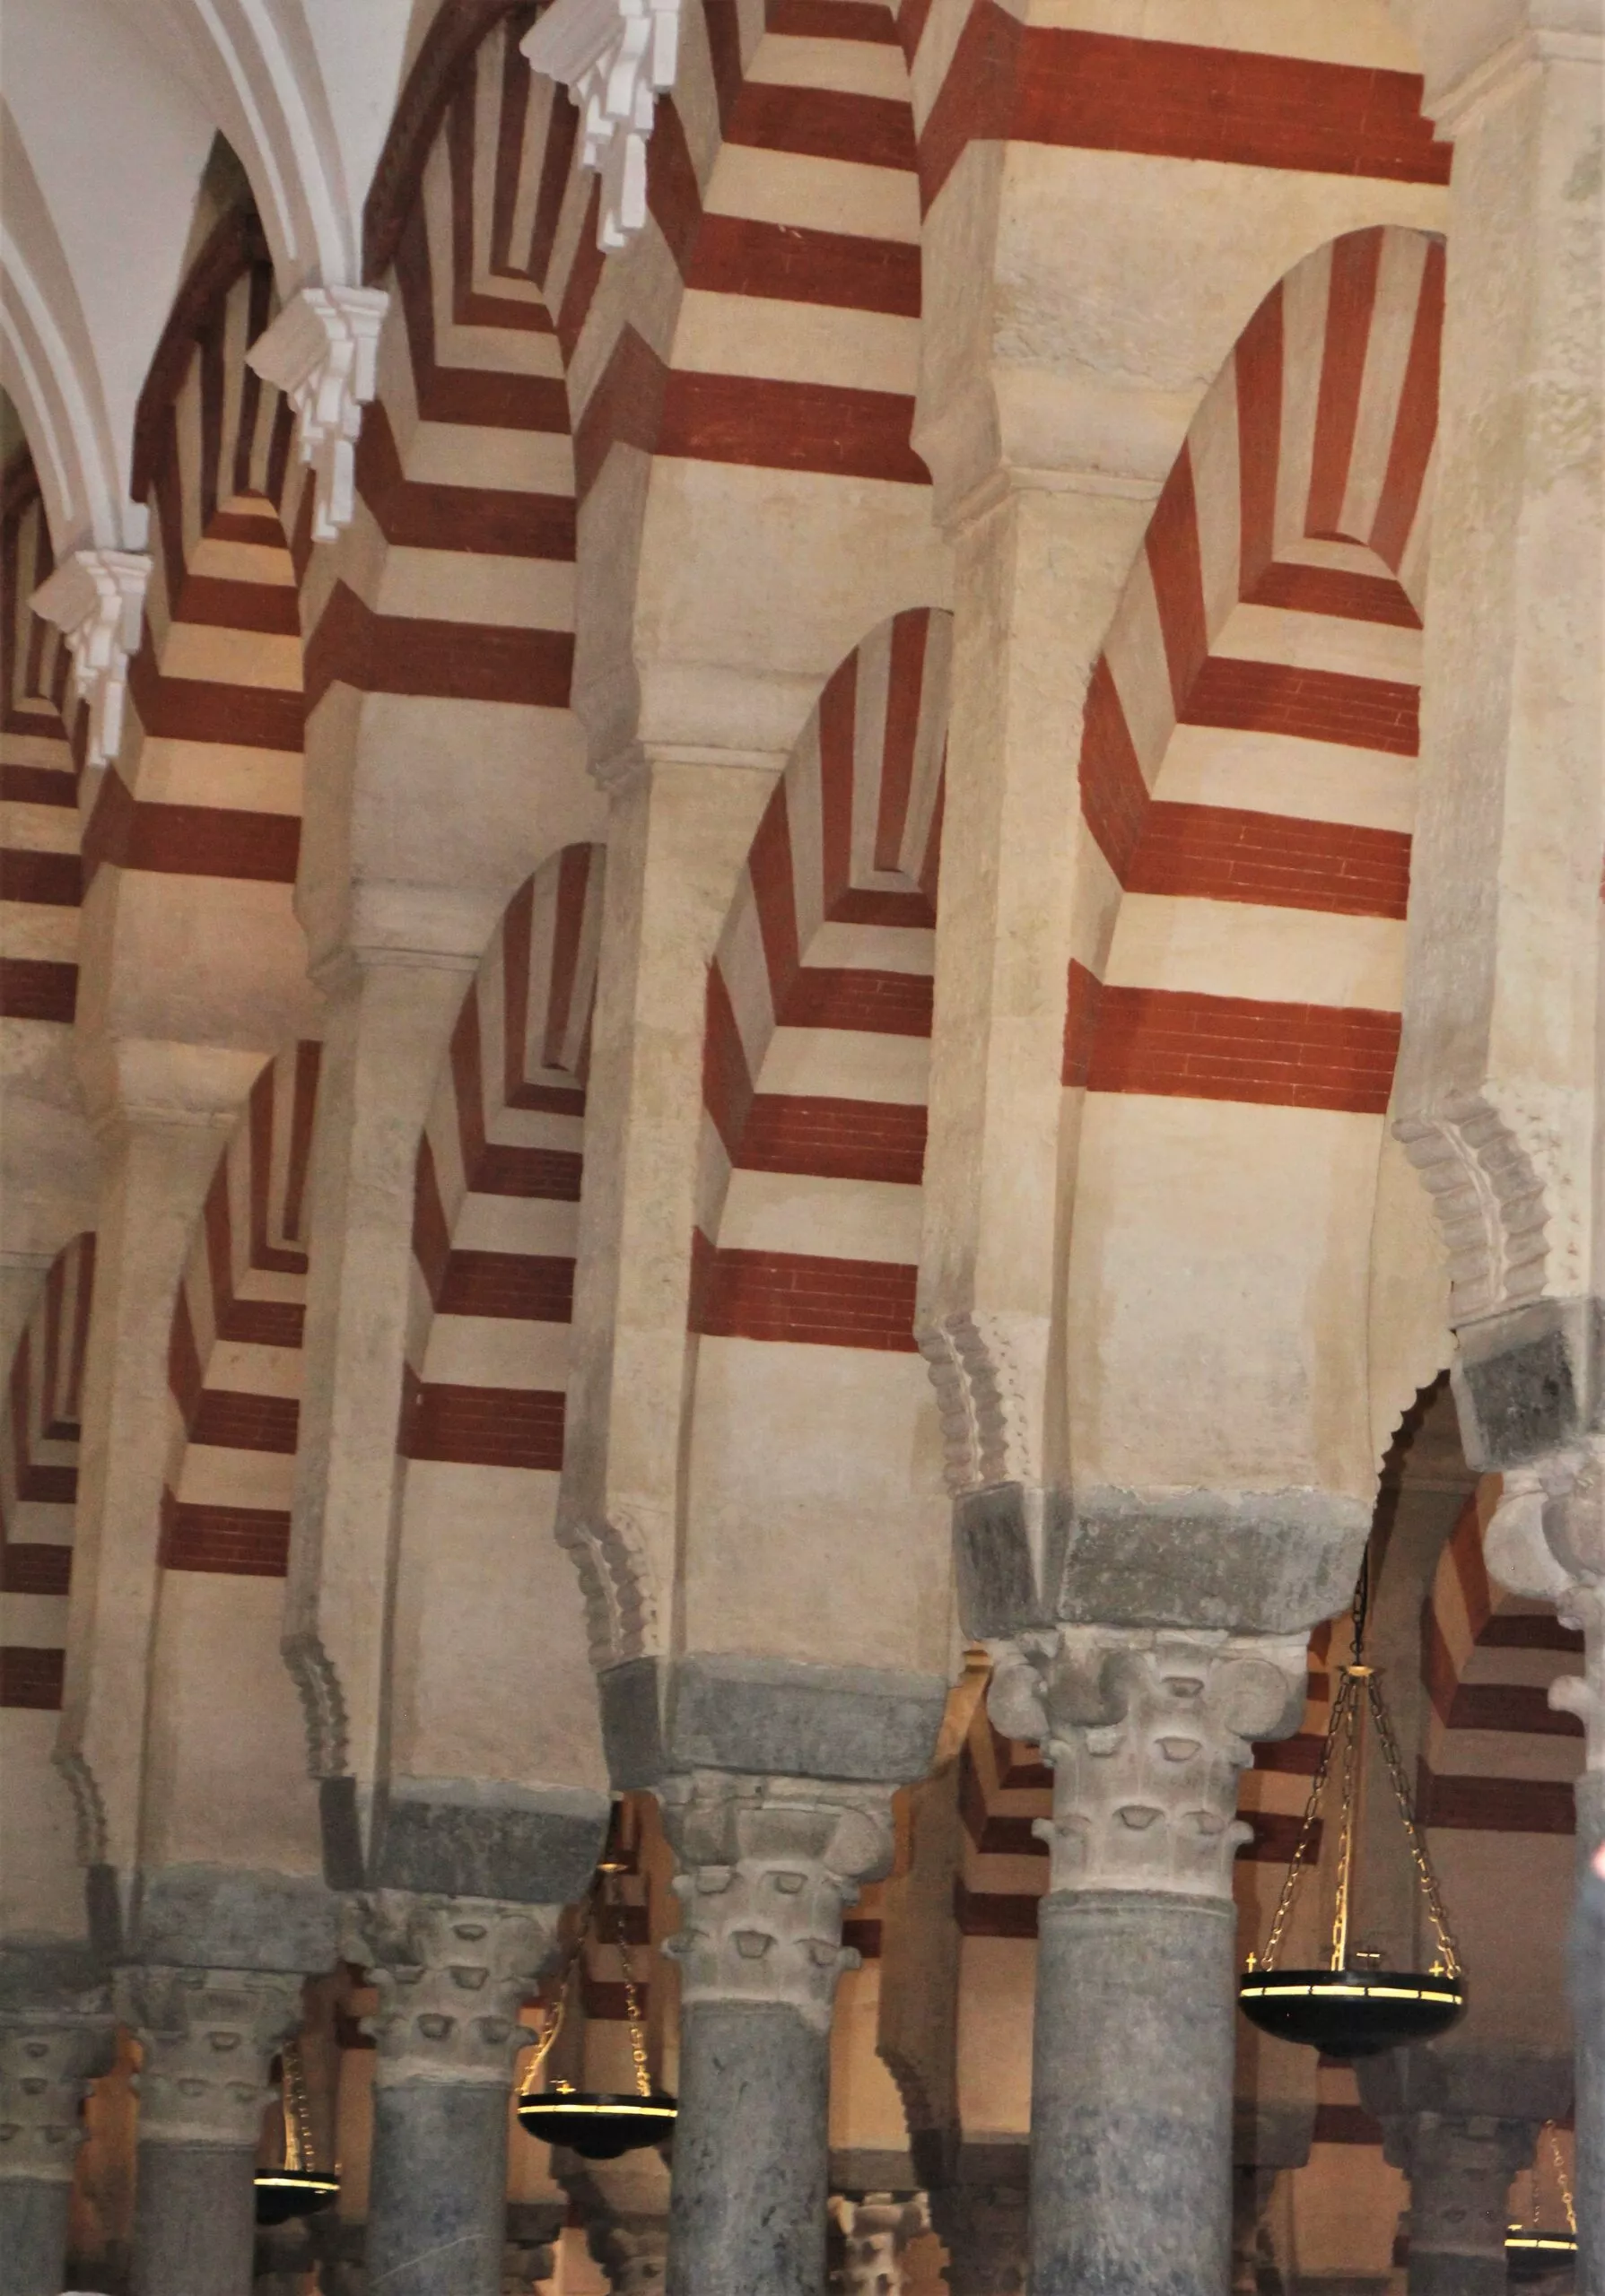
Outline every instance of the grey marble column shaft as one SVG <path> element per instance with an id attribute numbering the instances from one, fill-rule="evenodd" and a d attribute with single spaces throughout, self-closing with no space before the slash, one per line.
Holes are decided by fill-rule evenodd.
<path id="1" fill-rule="evenodd" d="M 814 2296 L 824 2286 L 827 2227 L 829 2036 L 781 2004 L 710 2003 L 687 2009 L 682 2023 L 680 2102 L 676 2131 L 668 2282 L 669 2296 Z"/>
<path id="2" fill-rule="evenodd" d="M 369 2296 L 500 2296 L 506 2217 L 508 2083 L 502 2079 L 493 2083 L 423 2083 L 376 2086 L 367 2257 Z"/>
<path id="3" fill-rule="evenodd" d="M 1594 1772 L 1578 1783 L 1578 1830 L 1586 1845 L 1571 1947 L 1575 2045 L 1576 2205 L 1580 2244 L 1576 2296 L 1605 2296 L 1605 1773 Z"/>
<path id="4" fill-rule="evenodd" d="M 147 2138 L 138 2144 L 133 2296 L 249 2296 L 253 2274 L 255 2145 L 211 2144 Z"/>
<path id="5" fill-rule="evenodd" d="M 1034 2296 L 1219 2296 L 1228 2282 L 1230 2248 L 1234 1922 L 1230 1906 L 1155 1893 L 1051 1894 L 1041 1907 L 1033 2082 L 1031 2219 Z"/>
<path id="6" fill-rule="evenodd" d="M 1304 1709 L 1306 1663 L 1302 1638 L 1237 1637 L 1208 1631 L 1066 1627 L 1030 1633 L 998 1652 L 990 1701 L 993 1719 L 1007 1735 L 1040 1743 L 1055 1770 L 1050 1891 L 1041 1904 L 1032 2082 L 1031 2296 L 1226 2296 L 1230 2275 L 1234 1989 L 1232 1860 L 1248 1829 L 1235 1819 L 1238 1779 L 1257 1739 L 1287 1734 Z"/>
<path id="7" fill-rule="evenodd" d="M 0 2296 L 60 2296 L 66 2245 L 71 2187 L 66 2181 L 31 2178 L 0 2179 Z"/>
<path id="8" fill-rule="evenodd" d="M 501 2296 L 506 2225 L 509 2092 L 524 2033 L 518 2018 L 553 1950 L 559 1908 L 423 1892 L 377 1890 L 353 1900 L 345 1909 L 345 1951 L 367 1968 L 380 2001 L 371 2023 L 377 2044 L 372 2160 L 366 2255 L 368 2296 Z"/>
<path id="9" fill-rule="evenodd" d="M 842 1945 L 842 1916 L 863 1880 L 885 1872 L 891 1860 L 890 1789 L 734 1773 L 695 1772 L 659 1787 L 667 1830 L 683 1869 L 673 1884 L 684 1906 L 682 1926 L 667 1948 L 682 1970 L 680 2091 L 670 2213 L 667 2296 L 820 2296 L 827 2262 L 829 2038 L 836 1983 L 858 1956 Z"/>

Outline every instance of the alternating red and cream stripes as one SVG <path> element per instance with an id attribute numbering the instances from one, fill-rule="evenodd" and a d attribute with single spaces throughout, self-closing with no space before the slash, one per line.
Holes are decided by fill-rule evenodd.
<path id="1" fill-rule="evenodd" d="M 103 771 L 83 839 L 86 883 L 106 865 L 135 874 L 281 888 L 251 902 L 253 926 L 288 946 L 299 936 L 289 909 L 301 843 L 303 712 L 299 601 L 291 540 L 304 565 L 310 509 L 305 469 L 292 457 L 290 406 L 245 364 L 245 352 L 273 316 L 272 271 L 238 216 L 220 224 L 182 289 L 140 405 L 134 482 L 151 501 L 153 570 L 147 591 L 145 639 L 130 669 L 128 725 L 120 758 Z M 162 917 L 173 918 L 179 890 L 169 883 L 156 897 Z"/>
<path id="2" fill-rule="evenodd" d="M 1309 257 L 1266 299 L 1201 407 L 1155 511 L 1148 536 L 1091 683 L 1079 769 L 1082 808 L 1105 870 L 1092 863 L 1067 1010 L 1063 1081 L 1092 1090 L 1382 1114 L 1387 1106 L 1397 1046 L 1419 677 L 1419 601 L 1425 566 L 1444 277 L 1442 245 L 1417 232 L 1378 229 L 1348 235 Z"/>
<path id="3" fill-rule="evenodd" d="M 1583 1725 L 1577 1715 L 1551 1709 L 1547 1699 L 1551 1681 L 1583 1672 L 1583 1637 L 1562 1625 L 1551 1607 L 1511 1595 L 1490 1581 L 1484 1559 L 1483 1535 L 1497 1496 L 1497 1479 L 1487 1479 L 1464 1509 L 1444 1549 L 1422 1618 L 1422 1669 L 1431 1700 L 1417 1787 L 1421 1815 L 1431 1827 L 1488 1832 L 1570 1834 L 1575 1830 L 1573 1785 L 1583 1766 Z"/>
<path id="4" fill-rule="evenodd" d="M 487 38 L 453 118 L 455 226 L 459 278 L 471 247 L 474 291 L 488 317 L 499 298 L 538 289 L 569 371 L 579 495 L 583 500 L 615 442 L 683 460 L 923 485 L 928 474 L 909 444 L 919 353 L 920 226 L 912 104 L 891 13 L 879 0 L 772 0 L 761 13 L 728 0 L 706 0 L 702 24 L 686 23 L 676 91 L 659 101 L 649 153 L 650 222 L 632 257 L 630 287 L 607 285 L 597 243 L 598 180 L 577 166 L 575 112 L 565 94 L 529 73 L 517 49 L 517 27 L 502 25 Z"/>
<path id="5" fill-rule="evenodd" d="M 70 658 L 58 631 L 30 610 L 31 594 L 53 570 L 49 539 L 36 477 L 24 448 L 4 475 L 0 520 L 0 1018 L 65 1029 L 75 1016 L 81 873 L 76 766 L 65 723 Z"/>
<path id="6" fill-rule="evenodd" d="M 946 614 L 917 608 L 880 627 L 833 674 L 762 817 L 710 975 L 703 1082 L 704 1124 L 691 1310 L 692 1328 L 711 1335 L 912 1352 L 925 1127 L 941 774 L 946 719 L 950 622 Z"/>
<path id="7" fill-rule="evenodd" d="M 1335 21 L 1323 28 L 1329 57 L 1261 52 L 1226 45 L 1206 46 L 1077 28 L 1026 23 L 994 0 L 901 0 L 896 21 L 916 86 L 920 186 L 926 206 L 935 203 L 971 142 L 993 140 L 1217 162 L 1252 168 L 1442 185 L 1448 180 L 1452 152 L 1422 115 L 1420 75 L 1360 59 L 1377 34 Z M 1229 40 L 1229 20 L 1217 18 L 1209 29 Z"/>
<path id="8" fill-rule="evenodd" d="M 18 1342 L 11 1366 L 4 1421 L 0 1421 L 0 1707 L 56 1710 L 61 1704 L 78 1468 L 82 1385 L 93 1282 L 94 1238 L 87 1233 L 71 1240 L 49 1268 L 41 1296 Z"/>
<path id="9" fill-rule="evenodd" d="M 475 1470 L 508 1467 L 554 1476 L 561 1468 L 589 1044 L 601 920 L 602 848 L 576 844 L 551 858 L 510 902 L 463 1005 L 418 1152 L 414 1188 L 413 1281 L 401 1448 L 406 1457 L 464 1470 L 461 1490 L 432 1479 L 438 1503 L 472 1507 Z"/>
<path id="10" fill-rule="evenodd" d="M 562 357 L 549 309 L 530 276 L 492 272 L 502 79 L 512 26 L 501 21 L 467 65 L 428 155 L 383 281 L 396 298 L 380 338 L 378 399 L 365 410 L 358 449 L 356 518 L 336 544 L 314 555 L 308 587 L 307 704 L 313 718 L 333 685 L 398 698 L 386 714 L 390 743 L 423 758 L 441 752 L 440 704 L 495 705 L 493 718 L 480 711 L 475 743 L 504 749 L 571 737 L 571 729 L 543 714 L 567 711 L 573 654 L 574 472 Z"/>
<path id="11" fill-rule="evenodd" d="M 308 1182 L 321 1047 L 310 1039 L 295 1044 L 264 1067 L 217 1167 L 175 1305 L 167 1364 L 173 1421 L 162 1508 L 161 1563 L 168 1570 L 276 1578 L 285 1575 L 298 1423 L 307 1266 Z"/>

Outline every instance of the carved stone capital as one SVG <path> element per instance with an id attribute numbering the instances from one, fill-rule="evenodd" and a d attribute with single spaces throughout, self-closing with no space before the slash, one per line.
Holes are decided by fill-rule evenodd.
<path id="1" fill-rule="evenodd" d="M 247 353 L 249 365 L 284 393 L 295 411 L 300 456 L 314 471 L 313 540 L 329 542 L 350 523 L 354 510 L 354 445 L 360 432 L 362 406 L 375 396 L 378 339 L 389 302 L 387 291 L 371 287 L 305 287 L 289 301 Z"/>
<path id="2" fill-rule="evenodd" d="M 1516 1593 L 1553 1602 L 1562 1622 L 1584 1635 L 1584 1674 L 1562 1676 L 1549 1684 L 1550 1707 L 1576 1714 L 1583 1723 L 1586 1741 L 1585 1779 L 1579 1781 L 1579 1817 L 1584 1825 L 1605 1826 L 1605 1442 L 1591 1441 L 1505 1472 L 1500 1500 L 1486 1536 L 1488 1565 L 1499 1580 Z M 1592 1794 L 1592 1814 L 1583 1805 Z"/>
<path id="3" fill-rule="evenodd" d="M 342 1950 L 365 1966 L 379 1995 L 379 2008 L 367 2022 L 379 2048 L 375 2078 L 382 2084 L 505 2083 L 510 2079 L 515 2059 L 529 2038 L 518 2019 L 554 1951 L 560 1908 L 379 1890 L 346 1901 Z"/>
<path id="4" fill-rule="evenodd" d="M 148 1965 L 124 1970 L 118 1978 L 119 2014 L 135 2031 L 142 2046 L 142 2067 L 137 2078 L 140 2141 L 255 2148 L 269 2094 L 269 2066 L 275 2052 L 301 2026 L 303 1979 L 300 1975 Z"/>
<path id="5" fill-rule="evenodd" d="M 605 252 L 621 248 L 644 226 L 647 213 L 646 144 L 652 127 L 657 95 L 675 86 L 681 0 L 555 0 L 519 44 L 531 67 L 564 84 L 580 112 L 581 165 L 603 175 L 598 243 Z"/>
<path id="6" fill-rule="evenodd" d="M 83 549 L 65 559 L 31 596 L 32 610 L 62 630 L 72 660 L 74 695 L 89 708 L 87 761 L 102 766 L 117 755 L 120 743 L 128 666 L 141 642 L 144 597 L 153 562 L 147 554 L 110 549 Z"/>
<path id="7" fill-rule="evenodd" d="M 1384 2156 L 1391 2164 L 1404 2170 L 1410 2179 L 1410 2241 L 1412 2253 L 1458 2254 L 1474 2257 L 1504 2257 L 1511 2180 L 1533 2159 L 1539 2131 L 1537 2122 L 1428 2111 L 1384 2121 Z"/>
<path id="8" fill-rule="evenodd" d="M 930 2229 L 929 2209 L 923 2194 L 903 2199 L 889 2194 L 871 2193 L 858 2200 L 833 2196 L 831 2211 L 843 2237 L 845 2254 L 841 2283 L 843 2296 L 900 2296 L 904 2284 L 904 2260 L 910 2242 Z"/>
<path id="9" fill-rule="evenodd" d="M 0 2183 L 14 2179 L 69 2183 L 83 2135 L 80 2109 L 90 2081 L 110 2069 L 115 2052 L 115 2028 L 109 2009 L 102 2006 L 81 2011 L 64 2009 L 0 2015 Z"/>
<path id="10" fill-rule="evenodd" d="M 993 1646 L 995 1667 L 989 1709 L 1001 1732 L 1039 1744 L 1055 1772 L 1053 1816 L 1034 1828 L 1051 1850 L 1051 1892 L 1150 1891 L 1230 1901 L 1234 1857 L 1251 1830 L 1235 1818 L 1239 1773 L 1251 1763 L 1253 1742 L 1289 1735 L 1302 1716 L 1306 1692 L 1306 1651 L 1303 1637 L 1236 1637 L 1222 1631 L 1060 1626 Z"/>
<path id="11" fill-rule="evenodd" d="M 667 1831 L 683 1869 L 672 1884 L 683 1906 L 682 1927 L 664 1948 L 681 1964 L 683 2004 L 688 2008 L 710 2002 L 781 2005 L 792 2008 L 818 2031 L 828 2031 L 838 1978 L 859 1963 L 857 1952 L 842 1944 L 842 1918 L 864 1881 L 880 1877 L 890 1866 L 893 1845 L 890 1788 L 703 1771 L 668 1780 L 658 1789 Z"/>
<path id="12" fill-rule="evenodd" d="M 965 1309 L 920 1328 L 916 1335 L 935 1389 L 944 1437 L 946 1476 L 955 1497 L 999 1483 L 1040 1482 L 1042 1474 L 1042 1411 L 1049 1333 L 1046 1318 Z"/>

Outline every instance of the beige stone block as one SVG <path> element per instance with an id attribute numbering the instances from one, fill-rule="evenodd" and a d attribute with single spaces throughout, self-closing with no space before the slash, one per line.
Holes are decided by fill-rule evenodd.
<path id="1" fill-rule="evenodd" d="M 1404 924 L 1398 920 L 1155 894 L 1128 893 L 1121 907 L 1104 977 L 1110 985 L 1170 988 L 1218 996 L 1387 1011 L 1399 1009 L 1403 981 Z"/>

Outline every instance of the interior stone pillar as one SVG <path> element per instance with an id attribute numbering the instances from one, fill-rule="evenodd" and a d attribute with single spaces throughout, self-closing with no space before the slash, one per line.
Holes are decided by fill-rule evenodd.
<path id="1" fill-rule="evenodd" d="M 107 2005 L 89 1996 L 77 2003 L 28 2008 L 0 2007 L 0 2296 L 58 2296 L 63 2285 L 72 2178 L 83 2135 L 81 2107 L 91 2079 L 110 2069 L 115 2030 Z"/>
<path id="2" fill-rule="evenodd" d="M 683 1869 L 673 1884 L 685 1907 L 680 1932 L 667 1944 L 682 1971 L 680 2075 L 667 2285 L 671 2296 L 816 2296 L 825 2279 L 830 2027 L 838 1978 L 857 1958 L 842 1943 L 842 1920 L 863 1881 L 883 1874 L 891 1860 L 890 1790 L 886 1787 L 705 1771 L 672 1779 L 659 1788 L 667 1831 Z"/>
<path id="3" fill-rule="evenodd" d="M 1575 2108 L 1579 2135 L 1577 2159 L 1577 2200 L 1580 2222 L 1591 2226 L 1591 2246 L 1585 2262 L 1593 2277 L 1579 2276 L 1578 2296 L 1601 2296 L 1605 2284 L 1601 2273 L 1601 2257 L 1605 2248 L 1600 2228 L 1605 2222 L 1605 2185 L 1597 2140 L 1585 2157 L 1581 2137 L 1585 2127 L 1596 2137 L 1605 2126 L 1605 1844 L 1601 1844 L 1584 1866 L 1572 1944 L 1572 1997 L 1579 2044 L 1577 2052 Z"/>
<path id="4" fill-rule="evenodd" d="M 1127 2296 L 1221 2296 L 1229 2276 L 1234 2036 L 1233 1858 L 1249 1830 L 1235 1819 L 1238 1773 L 1252 1761 L 1252 1742 L 1293 1729 L 1304 1702 L 1305 1652 L 1302 1638 L 1235 1637 L 1223 1631 L 1058 1626 L 999 1647 L 990 1703 L 994 1720 L 1007 1735 L 1038 1742 L 1055 1770 L 1050 1888 L 1040 1910 L 1033 2085 L 1030 2284 L 1034 2296 L 1078 2296 L 1097 2288 Z"/>
<path id="5" fill-rule="evenodd" d="M 1028 2193 L 1025 2182 L 964 2177 L 962 2155 L 960 2179 L 929 2194 L 932 2222 L 948 2256 L 945 2279 L 951 2296 L 1020 2296 L 1025 2288 L 1028 2253 Z M 1024 2145 L 1008 2148 L 1024 2153 Z"/>
<path id="6" fill-rule="evenodd" d="M 365 1966 L 380 1998 L 372 2025 L 377 2045 L 366 2264 L 369 2288 L 388 2296 L 501 2296 L 506 2227 L 509 2095 L 515 2058 L 527 2038 L 518 2018 L 555 1944 L 558 1907 L 378 1890 L 348 1905 L 345 1951 Z"/>
<path id="7" fill-rule="evenodd" d="M 255 2225 L 253 2179 L 269 2089 L 270 2059 L 300 2025 L 302 1979 L 299 1975 L 238 1970 L 205 1970 L 146 1964 L 120 1972 L 120 2007 L 141 2043 L 133 2296 L 248 2296 L 252 2282 Z"/>
<path id="8" fill-rule="evenodd" d="M 553 2153 L 553 2173 L 583 2219 L 590 2255 L 605 2273 L 612 2296 L 661 2296 L 667 2285 L 670 2179 L 668 2168 L 656 2148 L 642 2148 L 610 2161 L 590 2161 L 563 2149 Z"/>

